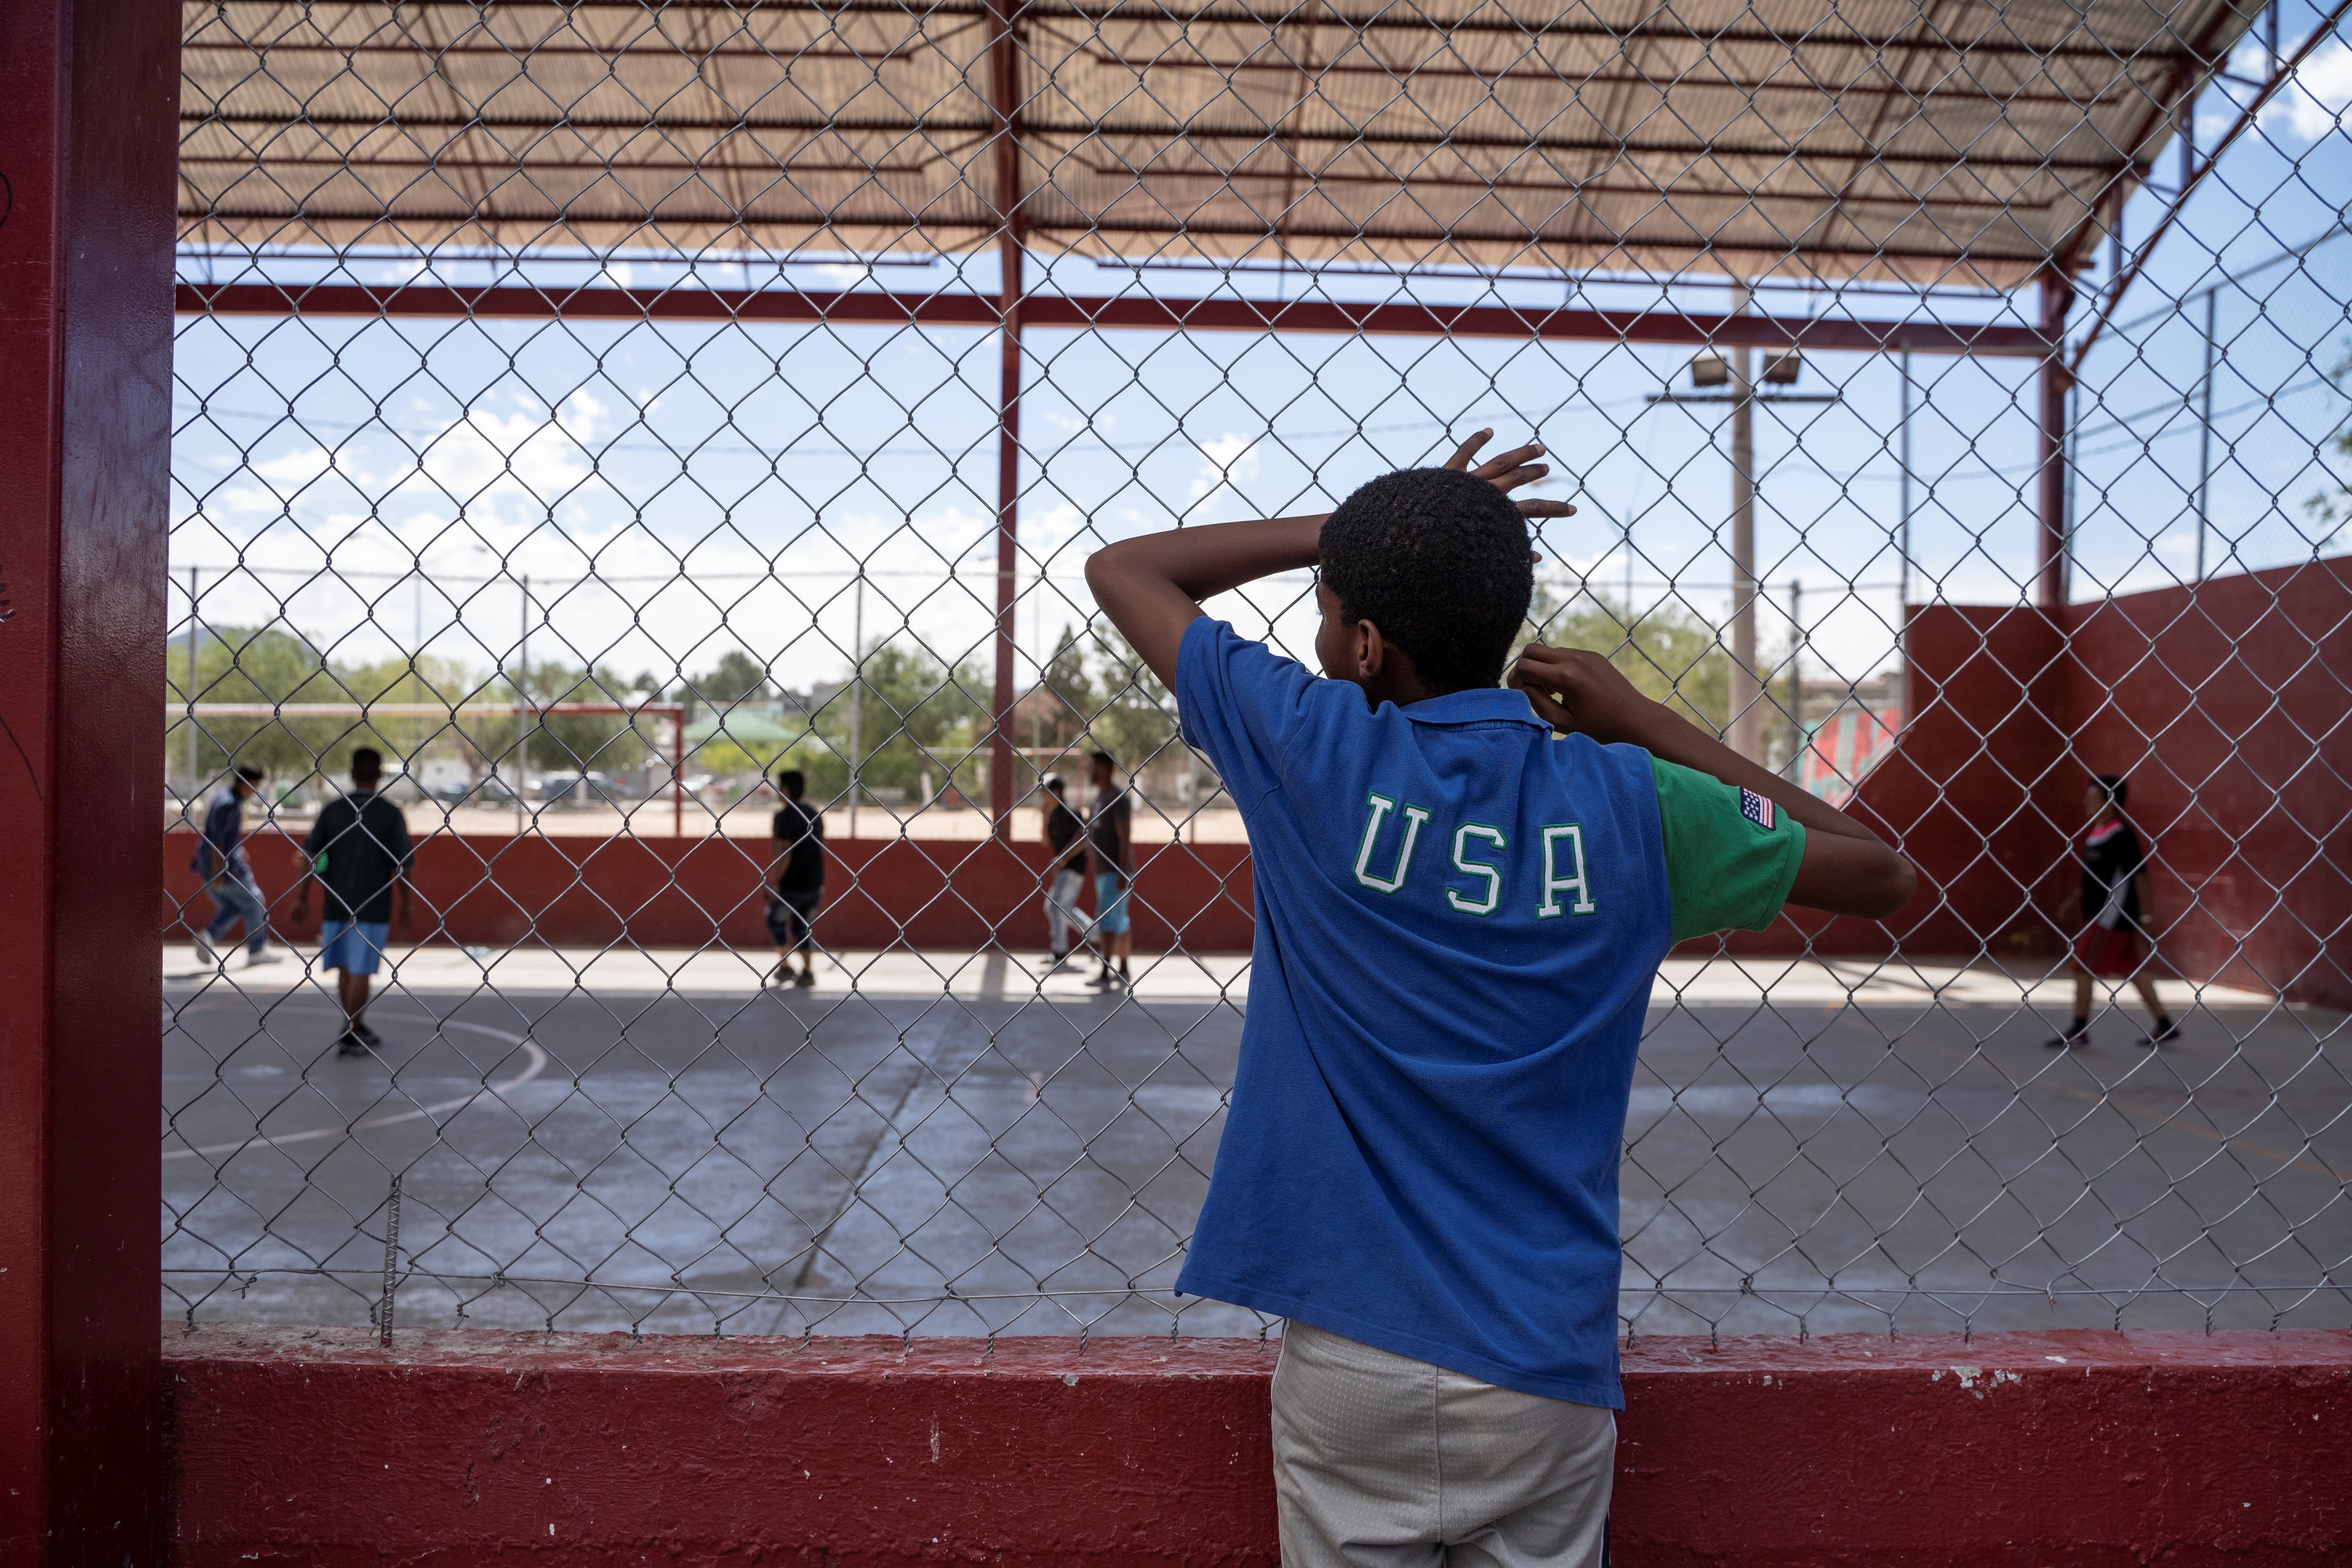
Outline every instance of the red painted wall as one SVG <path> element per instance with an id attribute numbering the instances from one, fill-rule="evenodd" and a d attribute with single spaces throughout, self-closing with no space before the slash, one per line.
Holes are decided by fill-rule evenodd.
<path id="1" fill-rule="evenodd" d="M 2342 558 L 2070 606 L 2057 621 L 2027 606 L 1915 605 L 1906 633 L 1908 723 L 1893 750 L 1861 783 L 1854 808 L 1899 842 L 1922 871 L 1920 897 L 1886 926 L 1793 913 L 1772 931 L 1730 938 L 1732 952 L 1819 952 L 2013 956 L 2048 963 L 2067 940 L 2051 917 L 2074 879 L 2069 839 L 2082 826 L 2081 790 L 2094 772 L 2128 775 L 2131 814 L 2156 852 L 2150 888 L 2163 962 L 2189 979 L 2223 981 L 2331 1007 L 2352 1008 L 2352 558 Z"/>
<path id="2" fill-rule="evenodd" d="M 1266 1418 L 1273 1350 L 1251 1341 L 1071 1340 L 724 1341 L 449 1331 L 403 1332 L 390 1352 L 360 1330 L 168 1325 L 173 1561 L 191 1568 L 275 1561 L 320 1565 L 786 1562 L 859 1568 L 923 1563 L 1240 1565 L 1277 1562 Z M 1624 1568 L 1690 1564 L 1900 1568 L 2317 1564 L 2352 1557 L 2352 1334 L 2061 1333 L 1702 1342 L 1668 1336 L 1630 1348 L 1612 1516 L 1614 1560 Z"/>
<path id="3" fill-rule="evenodd" d="M 648 947 L 698 947 L 716 939 L 746 948 L 768 945 L 761 893 L 766 841 L 716 838 L 580 838 L 436 834 L 417 844 L 417 938 L 498 947 L 534 940 L 558 945 L 597 946 L 625 940 Z M 919 948 L 968 950 L 992 941 L 1041 950 L 1048 944 L 1040 879 L 1045 846 L 892 839 L 831 842 L 827 900 L 816 924 L 820 940 L 843 949 L 874 949 L 901 942 Z M 1245 845 L 1140 846 L 1131 910 L 1138 946 L 1154 952 L 1175 944 L 1207 952 L 1247 952 L 1251 941 L 1253 896 Z M 313 896 L 307 924 L 291 923 L 286 901 L 301 872 L 299 839 L 266 833 L 249 840 L 248 854 L 283 934 L 306 941 L 316 937 L 320 901 Z M 165 924 L 173 941 L 210 918 L 212 907 L 191 868 L 197 836 L 183 830 L 166 837 Z"/>
<path id="4" fill-rule="evenodd" d="M 2072 805 L 2089 773 L 2125 773 L 2131 781 L 2130 816 L 2159 851 L 2151 880 L 2166 959 L 2185 972 L 2336 1007 L 2352 1007 L 2352 560 L 2341 558 L 2076 606 L 2064 681 L 2074 753 L 2049 782 L 2053 806 Z"/>

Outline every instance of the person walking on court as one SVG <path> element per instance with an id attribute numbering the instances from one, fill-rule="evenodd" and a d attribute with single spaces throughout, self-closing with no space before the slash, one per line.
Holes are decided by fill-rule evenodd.
<path id="1" fill-rule="evenodd" d="M 1087 816 L 1088 851 L 1096 874 L 1096 911 L 1091 924 L 1102 972 L 1088 982 L 1089 986 L 1108 991 L 1129 984 L 1132 933 L 1129 905 L 1133 872 L 1130 793 L 1115 783 L 1116 763 L 1109 752 L 1097 750 L 1090 755 L 1091 794 Z"/>
<path id="2" fill-rule="evenodd" d="M 2075 974 L 2073 1019 L 2063 1034 L 2044 1042 L 2052 1049 L 2086 1047 L 2095 981 L 2128 978 L 2151 1016 L 2151 1026 L 2137 1044 L 2149 1048 L 2179 1038 L 2181 1031 L 2164 1008 L 2147 965 L 2153 955 L 2144 941 L 2143 911 L 2147 902 L 2146 851 L 2123 810 L 2128 799 L 2128 783 L 2122 775 L 2096 774 L 2084 790 L 2084 810 L 2090 822 L 2078 854 L 2079 880 L 2057 914 L 2062 925 L 2074 929 L 2070 957 Z"/>
<path id="3" fill-rule="evenodd" d="M 1043 781 L 1044 835 L 1049 848 L 1045 912 L 1049 926 L 1050 956 L 1044 964 L 1045 973 L 1053 973 L 1069 965 L 1072 947 L 1086 945 L 1087 923 L 1077 908 L 1088 861 L 1084 822 L 1067 802 L 1066 782 L 1057 774 L 1047 774 Z"/>
<path id="4" fill-rule="evenodd" d="M 1326 516 L 1197 526 L 1120 541 L 1091 556 L 1086 574 L 1104 612 L 1178 699 L 1185 739 L 1212 761 L 1248 828 L 1257 920 L 1234 1087 L 1208 1192 L 1175 1289 L 1287 1319 L 1271 1391 L 1271 1446 L 1282 1568 L 1402 1568 L 1446 1563 L 1593 1568 L 1603 1561 L 1615 1447 L 1622 1248 L 1618 1183 L 1632 1081 L 1659 964 L 1678 940 L 1776 922 L 1785 902 L 1876 920 L 1909 901 L 1916 873 L 1862 826 L 1637 691 L 1603 654 L 1530 645 L 1511 659 L 1534 590 L 1529 531 L 1507 492 L 1546 475 L 1528 446 L 1467 471 L 1485 435 L 1465 443 L 1449 465 L 1375 478 Z M 1264 576 L 1314 568 L 1322 678 L 1203 612 L 1200 602 Z M 1533 500 L 1526 514 L 1567 516 L 1565 502 Z"/>
<path id="5" fill-rule="evenodd" d="M 784 770 L 774 778 L 783 798 L 772 821 L 772 885 L 766 900 L 766 922 L 780 958 L 772 983 L 806 987 L 814 985 L 813 921 L 822 902 L 825 867 L 823 814 L 804 802 L 805 776 L 800 770 Z M 798 952 L 803 963 L 797 976 L 792 973 L 792 954 Z"/>
<path id="6" fill-rule="evenodd" d="M 323 890 L 320 967 L 339 973 L 338 994 L 346 1022 L 337 1042 L 341 1056 L 361 1056 L 383 1046 L 364 1018 L 372 984 L 389 939 L 394 889 L 399 894 L 399 924 L 404 933 L 414 925 L 410 878 L 415 850 L 400 809 L 379 793 L 382 755 L 373 748 L 355 748 L 351 760 L 352 789 L 324 805 L 303 847 L 309 868 L 296 892 L 293 911 L 298 924 L 307 918 L 309 887 L 314 879 Z"/>
<path id="7" fill-rule="evenodd" d="M 278 963 L 284 956 L 270 948 L 266 900 L 261 895 L 246 854 L 243 803 L 256 793 L 267 775 L 259 766 L 240 763 L 208 803 L 192 868 L 204 879 L 216 908 L 212 921 L 194 936 L 198 961 L 214 966 L 224 963 L 221 949 L 232 929 L 242 921 L 248 950 L 247 967 Z"/>

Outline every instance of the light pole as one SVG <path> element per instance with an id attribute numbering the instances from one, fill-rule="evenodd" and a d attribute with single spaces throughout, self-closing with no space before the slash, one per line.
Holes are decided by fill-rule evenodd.
<path id="1" fill-rule="evenodd" d="M 853 647 L 854 662 L 850 691 L 849 743 L 849 837 L 854 840 L 857 835 L 862 765 L 862 701 L 864 680 L 863 615 L 866 578 L 864 561 L 860 561 L 854 593 Z"/>
<path id="2" fill-rule="evenodd" d="M 1729 387 L 1725 393 L 1680 394 L 1674 391 L 1647 395 L 1650 403 L 1731 404 L 1732 413 L 1732 537 L 1729 552 L 1733 566 L 1727 742 L 1739 755 L 1761 763 L 1762 689 L 1757 667 L 1756 605 L 1759 594 L 1755 558 L 1755 473 L 1753 409 L 1755 403 L 1838 403 L 1842 394 L 1758 393 L 1748 345 L 1732 347 L 1728 363 L 1721 353 L 1707 349 L 1693 358 L 1690 368 L 1695 387 Z M 1782 387 L 1796 383 L 1801 367 L 1797 349 L 1775 349 L 1765 358 L 1760 380 Z M 1748 315 L 1752 292 L 1744 282 L 1734 283 L 1734 318 Z"/>
<path id="3" fill-rule="evenodd" d="M 1752 349 L 1744 343 L 1734 346 L 1731 356 L 1732 413 L 1732 662 L 1729 676 L 1729 744 L 1736 752 L 1751 761 L 1761 761 L 1761 725 L 1760 684 L 1757 674 L 1754 449 Z M 1742 280 L 1733 284 L 1732 315 L 1748 315 L 1753 295 Z"/>

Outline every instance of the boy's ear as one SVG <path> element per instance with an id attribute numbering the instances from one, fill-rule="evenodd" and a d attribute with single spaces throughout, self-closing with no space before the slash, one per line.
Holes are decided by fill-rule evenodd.
<path id="1" fill-rule="evenodd" d="M 1380 677 L 1386 664 L 1388 653 L 1384 639 L 1376 624 L 1368 618 L 1356 622 L 1350 628 L 1351 647 L 1356 667 L 1355 675 L 1360 681 L 1373 681 Z"/>

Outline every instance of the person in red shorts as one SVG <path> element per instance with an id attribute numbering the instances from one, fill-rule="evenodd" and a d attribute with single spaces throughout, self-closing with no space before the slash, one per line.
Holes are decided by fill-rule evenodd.
<path id="1" fill-rule="evenodd" d="M 2120 775 L 2097 775 L 2084 787 L 2084 810 L 2092 820 L 2079 848 L 2080 883 L 2058 911 L 2061 924 L 2077 929 L 2071 953 L 2075 973 L 2074 1017 L 2064 1033 L 2045 1042 L 2053 1049 L 2085 1047 L 2095 980 L 2129 979 L 2152 1016 L 2151 1028 L 2137 1043 L 2151 1047 L 2179 1038 L 2179 1025 L 2168 1017 L 2147 968 L 2152 951 L 2144 938 L 2143 911 L 2146 905 L 2146 851 L 2123 810 L 2128 797 L 2128 782 Z"/>

